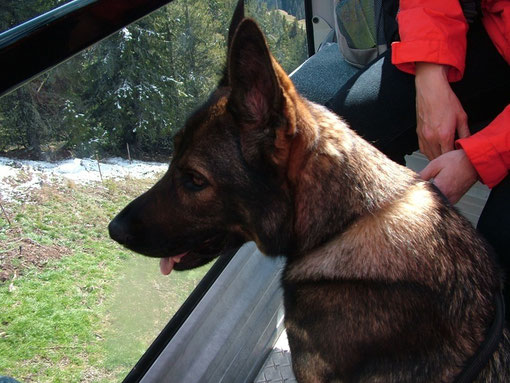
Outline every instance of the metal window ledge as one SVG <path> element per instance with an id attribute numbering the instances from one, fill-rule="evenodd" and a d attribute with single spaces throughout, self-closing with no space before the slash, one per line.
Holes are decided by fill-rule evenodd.
<path id="1" fill-rule="evenodd" d="M 193 312 L 179 329 L 140 382 L 253 382 L 266 358 L 283 329 L 282 295 L 280 288 L 280 275 L 284 260 L 264 257 L 252 242 L 241 248 L 197 305 Z"/>

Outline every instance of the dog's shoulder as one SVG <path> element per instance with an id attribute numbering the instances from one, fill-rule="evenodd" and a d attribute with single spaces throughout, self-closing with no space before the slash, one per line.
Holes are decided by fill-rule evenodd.
<path id="1" fill-rule="evenodd" d="M 417 182 L 400 197 L 377 210 L 361 216 L 349 225 L 346 230 L 318 248 L 293 260 L 289 260 L 285 278 L 289 280 L 358 279 L 369 279 L 393 281 L 423 276 L 423 266 L 429 262 L 433 262 L 434 244 L 435 233 L 443 216 L 444 203 L 426 182 Z"/>

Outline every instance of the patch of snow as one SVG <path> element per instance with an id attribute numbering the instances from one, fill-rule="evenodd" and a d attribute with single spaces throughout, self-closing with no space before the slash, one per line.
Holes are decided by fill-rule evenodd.
<path id="1" fill-rule="evenodd" d="M 137 160 L 130 161 L 120 158 L 111 158 L 100 161 L 99 166 L 102 171 L 100 175 L 97 161 L 92 159 L 82 159 L 78 158 L 54 162 L 18 160 L 0 157 L 0 198 L 7 201 L 23 199 L 32 189 L 41 187 L 43 183 L 56 183 L 68 180 L 81 184 L 100 182 L 102 174 L 103 179 L 122 179 L 128 176 L 135 179 L 153 178 L 165 172 L 168 167 L 167 163 L 137 161 Z"/>
<path id="2" fill-rule="evenodd" d="M 129 28 L 123 28 L 121 31 L 121 33 L 123 36 L 125 40 L 131 40 L 132 38 L 132 33 L 127 29 Z"/>

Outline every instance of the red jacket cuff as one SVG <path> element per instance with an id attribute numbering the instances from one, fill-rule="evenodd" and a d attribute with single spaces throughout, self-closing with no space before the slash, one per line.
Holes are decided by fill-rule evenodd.
<path id="1" fill-rule="evenodd" d="M 408 42 L 394 42 L 392 45 L 392 63 L 399 69 L 407 73 L 415 74 L 415 62 L 427 62 L 445 65 L 449 65 L 448 78 L 449 83 L 461 80 L 463 76 L 465 68 L 464 57 L 464 53 L 462 50 L 458 52 L 454 49 L 452 50 L 448 45 L 441 41 L 412 41 Z"/>
<path id="2" fill-rule="evenodd" d="M 482 182 L 490 188 L 492 188 L 504 179 L 508 172 L 502 161 L 498 158 L 499 154 L 485 142 L 483 137 L 479 140 L 471 140 L 468 138 L 457 140 L 457 147 L 464 149 L 470 161 L 475 168 Z"/>
<path id="3" fill-rule="evenodd" d="M 495 186 L 507 176 L 510 168 L 510 106 L 507 106 L 503 112 L 493 121 L 489 125 L 479 132 L 469 137 L 457 140 L 456 146 L 463 149 L 478 173 L 483 183 L 491 188 Z"/>

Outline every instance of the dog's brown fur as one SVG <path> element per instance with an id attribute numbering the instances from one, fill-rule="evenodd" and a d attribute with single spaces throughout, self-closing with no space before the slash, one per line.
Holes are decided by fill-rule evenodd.
<path id="1" fill-rule="evenodd" d="M 409 170 L 394 163 L 358 136 L 331 112 L 300 97 L 286 74 L 270 54 L 262 34 L 254 22 L 243 18 L 238 6 L 231 28 L 227 69 L 220 85 L 207 102 L 193 114 L 175 138 L 175 153 L 167 174 L 153 188 L 126 207 L 109 226 L 112 237 L 132 249 L 149 256 L 168 257 L 186 253 L 174 269 L 193 268 L 246 241 L 253 240 L 266 255 L 286 255 L 287 263 L 283 278 L 286 323 L 296 377 L 301 382 L 452 382 L 483 340 L 495 314 L 493 302 L 500 288 L 499 272 L 484 243 L 469 223 L 444 201 L 432 187 Z M 480 382 L 510 382 L 509 338 L 505 329 L 503 340 L 479 378 Z"/>

